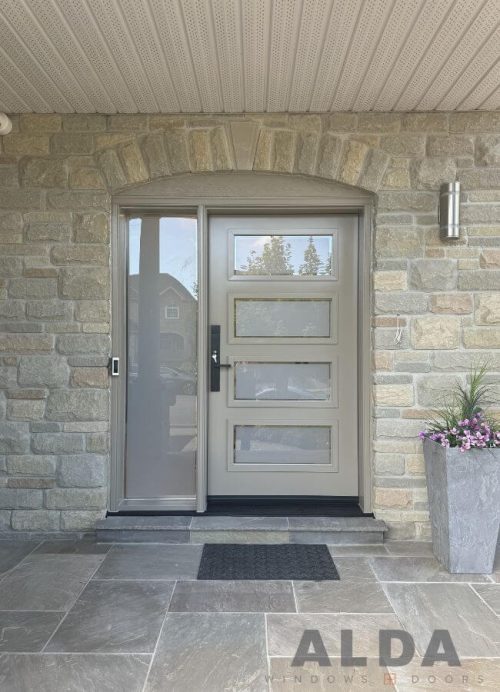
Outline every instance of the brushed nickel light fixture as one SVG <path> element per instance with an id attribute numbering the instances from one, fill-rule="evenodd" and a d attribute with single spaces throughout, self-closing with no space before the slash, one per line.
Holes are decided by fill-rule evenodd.
<path id="1" fill-rule="evenodd" d="M 442 184 L 440 189 L 439 210 L 439 222 L 441 237 L 444 240 L 452 240 L 460 238 L 460 181 Z"/>

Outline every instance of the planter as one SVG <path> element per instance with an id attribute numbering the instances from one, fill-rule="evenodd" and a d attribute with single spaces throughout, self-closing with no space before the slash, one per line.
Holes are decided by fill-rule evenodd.
<path id="1" fill-rule="evenodd" d="M 423 440 L 434 554 L 451 573 L 492 573 L 500 525 L 500 448 L 476 449 L 462 452 L 455 448 L 445 448 L 435 441 Z"/>

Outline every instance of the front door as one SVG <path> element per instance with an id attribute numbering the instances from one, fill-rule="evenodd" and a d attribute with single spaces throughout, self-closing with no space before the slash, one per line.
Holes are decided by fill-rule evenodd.
<path id="1" fill-rule="evenodd" d="M 357 403 L 357 251 L 358 216 L 343 215 L 276 216 L 212 216 L 209 220 L 209 282 L 210 370 L 208 466 L 208 495 L 213 496 L 358 496 Z"/>

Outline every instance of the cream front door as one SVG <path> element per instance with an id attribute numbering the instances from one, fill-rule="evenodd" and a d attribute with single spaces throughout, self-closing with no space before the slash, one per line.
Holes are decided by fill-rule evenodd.
<path id="1" fill-rule="evenodd" d="M 210 371 L 208 462 L 208 495 L 213 496 L 358 496 L 357 403 L 357 262 L 358 216 L 342 215 L 278 216 L 212 216 L 209 220 L 209 277 Z"/>

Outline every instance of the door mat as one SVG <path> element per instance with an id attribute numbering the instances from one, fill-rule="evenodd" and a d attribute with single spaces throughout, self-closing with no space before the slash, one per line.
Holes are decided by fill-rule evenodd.
<path id="1" fill-rule="evenodd" d="M 339 576 L 327 546 L 322 544 L 205 544 L 203 550 L 197 578 L 201 580 L 301 580 L 312 581 L 339 580 Z"/>

